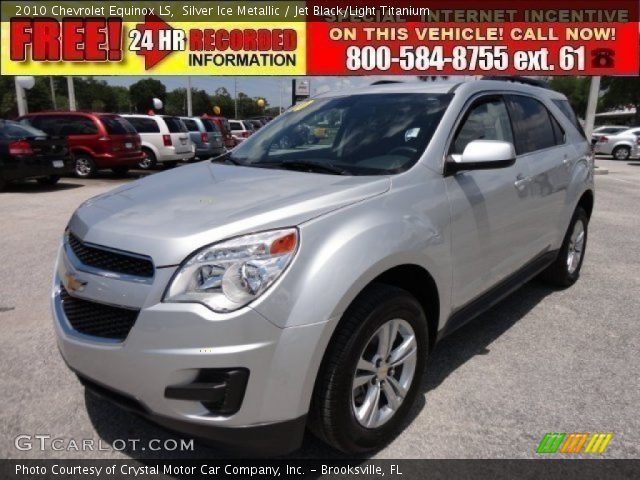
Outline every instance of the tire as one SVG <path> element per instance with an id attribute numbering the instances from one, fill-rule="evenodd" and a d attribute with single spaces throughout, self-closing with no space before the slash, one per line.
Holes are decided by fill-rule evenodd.
<path id="1" fill-rule="evenodd" d="M 80 178 L 89 178 L 93 176 L 97 173 L 97 168 L 95 162 L 92 157 L 87 154 L 76 154 L 75 157 L 75 175 Z"/>
<path id="2" fill-rule="evenodd" d="M 157 163 L 157 159 L 153 151 L 147 148 L 141 149 L 146 156 L 142 161 L 138 163 L 139 168 L 145 170 L 149 170 L 156 167 Z"/>
<path id="3" fill-rule="evenodd" d="M 125 177 L 129 171 L 129 167 L 115 167 L 111 169 L 115 176 L 120 177 Z"/>
<path id="4" fill-rule="evenodd" d="M 588 232 L 588 216 L 583 208 L 579 207 L 575 211 L 566 234 L 561 248 L 556 259 L 541 275 L 541 279 L 552 285 L 564 288 L 571 286 L 578 280 L 583 262 L 587 244 Z M 577 239 L 582 231 L 581 240 Z"/>
<path id="5" fill-rule="evenodd" d="M 309 415 L 309 428 L 320 439 L 345 453 L 356 454 L 377 450 L 394 438 L 402 427 L 419 391 L 428 351 L 428 331 L 426 318 L 423 309 L 414 297 L 402 289 L 382 284 L 374 284 L 359 295 L 345 313 L 333 336 L 325 354 L 316 382 Z M 360 363 L 362 359 L 376 361 L 381 344 L 379 334 L 384 326 L 388 326 L 393 322 L 397 322 L 399 334 L 391 345 L 391 357 L 399 353 L 399 345 L 407 344 L 410 330 L 414 334 L 413 354 L 394 370 L 389 364 L 379 364 L 377 373 L 371 373 L 371 364 Z M 367 399 L 370 393 L 376 391 L 376 385 L 378 393 L 375 415 L 366 415 Z M 394 397 L 401 402 L 393 409 L 386 392 L 400 392 L 393 387 L 404 386 L 404 397 Z M 355 387 L 356 377 L 367 382 Z M 364 365 L 369 369 L 358 368 Z"/>
<path id="6" fill-rule="evenodd" d="M 56 175 L 50 175 L 50 176 L 38 178 L 37 180 L 38 184 L 45 186 L 52 186 L 56 184 L 57 184 L 60 179 L 60 177 Z"/>
<path id="7" fill-rule="evenodd" d="M 613 158 L 616 160 L 624 161 L 629 159 L 631 154 L 631 150 L 629 147 L 625 146 L 619 146 L 614 149 L 612 153 Z"/>

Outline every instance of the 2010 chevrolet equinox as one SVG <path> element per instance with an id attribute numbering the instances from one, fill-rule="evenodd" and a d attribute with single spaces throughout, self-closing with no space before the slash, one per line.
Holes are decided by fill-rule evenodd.
<path id="1" fill-rule="evenodd" d="M 482 80 L 457 84 L 399 83 L 319 96 L 296 105 L 233 150 L 218 158 L 147 177 L 91 199 L 79 207 L 68 224 L 57 262 L 52 299 L 59 348 L 66 362 L 88 388 L 171 429 L 219 441 L 245 451 L 286 452 L 298 448 L 306 428 L 344 452 L 360 453 L 379 448 L 396 436 L 418 394 L 426 359 L 434 343 L 537 275 L 563 288 L 578 280 L 587 240 L 587 229 L 594 202 L 593 159 L 588 142 L 564 95 L 520 82 Z"/>

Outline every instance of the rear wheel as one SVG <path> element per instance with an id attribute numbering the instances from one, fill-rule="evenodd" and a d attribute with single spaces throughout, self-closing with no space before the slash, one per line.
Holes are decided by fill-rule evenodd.
<path id="1" fill-rule="evenodd" d="M 145 156 L 143 160 L 139 162 L 138 166 L 142 169 L 147 170 L 154 168 L 157 164 L 157 160 L 155 155 L 153 151 L 147 148 L 143 148 L 142 150 Z"/>
<path id="2" fill-rule="evenodd" d="M 628 159 L 630 157 L 631 151 L 629 147 L 625 146 L 620 146 L 618 147 L 617 147 L 613 150 L 612 155 L 614 159 L 623 161 Z"/>
<path id="3" fill-rule="evenodd" d="M 55 175 L 51 175 L 46 177 L 38 178 L 37 181 L 40 185 L 47 186 L 52 186 L 56 184 L 60 179 L 60 177 Z"/>
<path id="4" fill-rule="evenodd" d="M 95 175 L 97 171 L 97 167 L 92 157 L 86 154 L 76 154 L 75 157 L 75 176 L 82 178 L 88 178 Z"/>
<path id="5" fill-rule="evenodd" d="M 585 253 L 587 243 L 588 225 L 588 216 L 583 208 L 578 207 L 574 213 L 568 230 L 557 258 L 541 275 L 541 278 L 551 284 L 561 287 L 568 287 L 574 284 L 578 280 Z"/>
<path id="6" fill-rule="evenodd" d="M 379 449 L 387 443 L 399 432 L 418 393 L 428 350 L 427 323 L 423 309 L 414 297 L 402 289 L 382 284 L 375 284 L 362 293 L 347 310 L 330 343 L 317 379 L 310 414 L 310 428 L 319 438 L 342 451 L 353 454 Z"/>

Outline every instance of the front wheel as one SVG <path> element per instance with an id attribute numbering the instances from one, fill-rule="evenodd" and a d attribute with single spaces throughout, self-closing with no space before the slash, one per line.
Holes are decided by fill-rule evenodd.
<path id="1" fill-rule="evenodd" d="M 428 351 L 428 334 L 426 318 L 422 307 L 412 295 L 402 289 L 382 284 L 375 284 L 362 293 L 347 310 L 332 339 L 327 351 L 316 382 L 310 413 L 310 428 L 320 439 L 346 453 L 354 454 L 377 450 L 394 438 L 401 428 L 418 393 Z"/>
<path id="2" fill-rule="evenodd" d="M 579 278 L 587 243 L 588 227 L 588 216 L 583 208 L 578 207 L 574 213 L 560 250 L 556 259 L 546 270 L 542 272 L 541 278 L 551 284 L 565 288 L 574 284 Z"/>

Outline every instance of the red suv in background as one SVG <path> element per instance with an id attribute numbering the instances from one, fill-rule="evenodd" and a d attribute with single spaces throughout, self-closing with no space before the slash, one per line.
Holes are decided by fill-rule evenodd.
<path id="1" fill-rule="evenodd" d="M 227 118 L 219 116 L 211 116 L 204 114 L 201 119 L 207 119 L 213 121 L 218 127 L 222 135 L 224 146 L 228 149 L 235 147 L 236 143 L 231 133 L 231 129 Z"/>
<path id="2" fill-rule="evenodd" d="M 89 177 L 95 174 L 99 169 L 110 169 L 118 175 L 124 175 L 131 168 L 135 166 L 145 158 L 141 148 L 140 137 L 133 126 L 125 119 L 118 115 L 106 113 L 68 112 L 40 112 L 22 116 L 17 120 L 45 132 L 51 136 L 60 136 L 67 137 L 69 147 L 75 158 L 75 174 L 79 177 Z"/>

